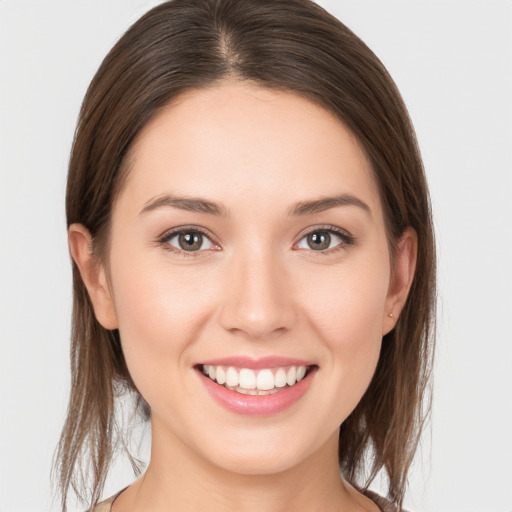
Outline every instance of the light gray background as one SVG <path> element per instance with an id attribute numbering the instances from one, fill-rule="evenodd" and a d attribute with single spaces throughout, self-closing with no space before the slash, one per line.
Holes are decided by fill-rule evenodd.
<path id="1" fill-rule="evenodd" d="M 432 431 L 424 439 L 420 455 L 413 471 L 407 505 L 411 510 L 429 512 L 512 511 L 512 118 L 512 4 L 511 0 L 351 0 L 323 0 L 324 5 L 363 38 L 387 66 L 403 94 L 416 127 L 430 183 L 439 245 L 440 318 Z M 70 308 L 70 267 L 67 251 L 63 202 L 67 161 L 79 107 L 87 86 L 104 55 L 129 24 L 158 2 L 143 0 L 29 0 L 0 0 L 0 465 L 0 512 L 50 510 L 49 473 L 52 456 L 64 416 L 68 391 L 68 347 Z M 106 494 L 114 491 L 129 480 L 129 470 L 121 465 L 108 483 Z"/>

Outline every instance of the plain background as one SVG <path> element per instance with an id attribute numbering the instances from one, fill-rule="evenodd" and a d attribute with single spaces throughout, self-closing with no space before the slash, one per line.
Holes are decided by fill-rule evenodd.
<path id="1" fill-rule="evenodd" d="M 403 94 L 416 127 L 430 184 L 438 238 L 440 298 L 439 332 L 432 427 L 425 437 L 411 476 L 411 488 L 406 504 L 411 510 L 429 512 L 473 512 L 512 511 L 512 95 L 512 2 L 508 0 L 352 0 L 325 0 L 321 3 L 351 28 L 373 49 L 390 71 Z M 66 167 L 79 106 L 87 86 L 106 52 L 133 21 L 158 2 L 145 0 L 0 0 L 0 481 L 0 512 L 50 511 L 49 470 L 64 416 L 69 383 L 68 354 L 71 287 L 64 214 Z M 131 479 L 126 465 L 120 465 L 109 482 L 105 494 L 113 492 Z"/>

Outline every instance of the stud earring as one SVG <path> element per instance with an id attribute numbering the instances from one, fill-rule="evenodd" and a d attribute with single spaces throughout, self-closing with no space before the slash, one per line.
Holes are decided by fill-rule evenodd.
<path id="1" fill-rule="evenodd" d="M 393 318 L 394 317 L 393 313 L 388 313 L 388 317 Z"/>

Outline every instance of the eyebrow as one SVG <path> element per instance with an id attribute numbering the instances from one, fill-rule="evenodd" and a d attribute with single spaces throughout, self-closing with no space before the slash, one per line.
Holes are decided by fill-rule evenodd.
<path id="1" fill-rule="evenodd" d="M 325 211 L 333 208 L 347 206 L 355 206 L 363 209 L 371 218 L 371 209 L 365 202 L 353 195 L 349 194 L 342 194 L 334 196 L 322 197 L 318 199 L 307 201 L 302 201 L 295 204 L 290 210 L 289 214 L 299 216 L 308 215 Z"/>
<path id="2" fill-rule="evenodd" d="M 187 211 L 201 213 L 223 216 L 228 216 L 227 211 L 221 206 L 214 202 L 202 198 L 190 197 L 180 197 L 169 194 L 158 196 L 149 200 L 141 211 L 140 215 L 147 213 L 161 207 L 170 207 Z"/>
<path id="3" fill-rule="evenodd" d="M 146 204 L 139 214 L 142 215 L 161 207 L 170 207 L 187 211 L 227 217 L 228 213 L 224 207 L 212 201 L 203 198 L 195 197 L 181 197 L 170 194 L 166 194 L 150 199 Z M 303 216 L 321 212 L 334 208 L 346 206 L 355 206 L 360 208 L 366 212 L 371 218 L 371 210 L 369 206 L 357 197 L 350 194 L 341 194 L 341 195 L 322 197 L 318 199 L 298 202 L 290 208 L 288 214 L 292 216 Z"/>

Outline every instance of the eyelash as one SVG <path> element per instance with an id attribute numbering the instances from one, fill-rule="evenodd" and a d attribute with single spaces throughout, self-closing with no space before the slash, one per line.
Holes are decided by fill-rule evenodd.
<path id="1" fill-rule="evenodd" d="M 212 235 L 205 230 L 197 226 L 183 226 L 166 232 L 158 238 L 158 242 L 164 249 L 175 253 L 185 257 L 196 257 L 201 255 L 206 249 L 194 251 L 188 251 L 176 248 L 169 244 L 170 240 L 181 234 L 189 233 L 199 233 L 207 239 L 216 249 L 214 250 L 219 250 L 220 245 Z M 343 241 L 334 247 L 323 250 L 308 249 L 314 254 L 319 256 L 332 254 L 349 246 L 353 246 L 356 242 L 356 238 L 343 229 L 330 225 L 321 225 L 301 234 L 299 241 L 293 244 L 294 249 L 304 238 L 312 234 L 321 232 L 331 234 L 333 233 Z M 302 250 L 298 248 L 294 250 Z"/>
<path id="2" fill-rule="evenodd" d="M 330 234 L 334 234 L 340 238 L 341 242 L 334 247 L 323 250 L 318 250 L 308 249 L 313 255 L 321 257 L 331 255 L 350 246 L 354 246 L 356 243 L 356 238 L 345 230 L 332 225 L 320 225 L 308 230 L 302 234 L 301 234 L 298 242 L 294 244 L 294 247 L 300 243 L 303 239 L 312 234 L 321 232 Z"/>
<path id="3" fill-rule="evenodd" d="M 164 249 L 184 257 L 196 257 L 201 255 L 204 250 L 190 251 L 179 249 L 170 245 L 169 241 L 180 234 L 195 233 L 200 233 L 204 237 L 211 242 L 214 247 L 219 247 L 219 244 L 213 236 L 205 230 L 196 226 L 181 226 L 183 227 L 176 228 L 166 232 L 158 238 L 158 242 Z"/>

